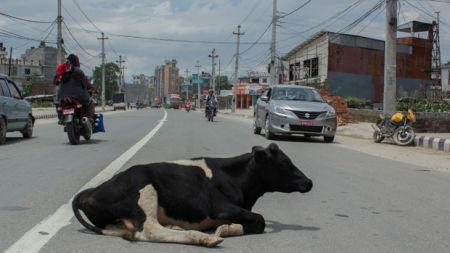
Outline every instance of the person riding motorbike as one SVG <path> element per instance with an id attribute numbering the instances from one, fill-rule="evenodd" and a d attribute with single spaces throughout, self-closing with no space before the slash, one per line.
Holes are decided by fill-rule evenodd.
<path id="1" fill-rule="evenodd" d="M 214 92 L 211 88 L 209 91 L 209 93 L 206 99 L 206 109 L 208 109 L 208 106 L 212 106 L 213 110 L 214 116 L 216 116 L 217 110 L 217 104 L 218 102 L 216 96 L 215 97 Z M 205 116 L 207 116 L 207 110 L 205 110 Z"/>
<path id="2" fill-rule="evenodd" d="M 62 100 L 68 97 L 73 97 L 80 101 L 83 106 L 83 114 L 87 117 L 92 121 L 94 117 L 95 109 L 95 105 L 92 100 L 89 92 L 92 92 L 98 94 L 98 91 L 89 81 L 82 70 L 80 68 L 80 64 L 78 56 L 71 54 L 67 58 L 67 60 L 65 64 L 67 68 L 67 71 L 63 73 L 59 82 L 59 86 L 58 95 L 59 99 Z"/>

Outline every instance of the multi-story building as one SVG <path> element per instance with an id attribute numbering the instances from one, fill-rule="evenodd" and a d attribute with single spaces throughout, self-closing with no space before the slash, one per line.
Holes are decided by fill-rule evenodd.
<path id="1" fill-rule="evenodd" d="M 2 74 L 9 75 L 11 79 L 15 82 L 18 87 L 22 89 L 25 86 L 26 82 L 31 80 L 32 76 L 36 76 L 41 79 L 45 79 L 44 72 L 44 67 L 41 61 L 39 60 L 15 59 L 11 58 L 11 61 L 9 58 L 8 53 L 2 43 L 0 43 L 0 73 Z"/>
<path id="2" fill-rule="evenodd" d="M 325 32 L 319 32 L 293 49 L 282 58 L 288 62 L 289 70 L 289 84 L 320 84 L 326 86 L 332 94 L 348 97 L 353 97 L 367 99 L 377 102 L 383 102 L 384 78 L 384 55 L 385 41 L 353 35 Z M 397 38 L 397 94 L 411 94 L 420 90 L 427 86 L 430 81 L 431 57 L 432 44 L 431 40 L 414 37 Z"/>
<path id="3" fill-rule="evenodd" d="M 155 87 L 155 100 L 164 101 L 167 99 L 169 94 L 177 93 L 178 95 L 180 92 L 180 85 L 181 85 L 179 77 L 179 68 L 176 66 L 178 62 L 174 59 L 170 60 L 166 60 L 165 65 L 157 66 L 155 69 L 154 81 Z"/>

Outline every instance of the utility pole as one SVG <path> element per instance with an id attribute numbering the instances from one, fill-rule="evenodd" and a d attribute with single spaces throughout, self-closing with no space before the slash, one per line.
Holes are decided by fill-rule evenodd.
<path id="1" fill-rule="evenodd" d="M 386 0 L 386 13 L 385 32 L 386 36 L 385 49 L 385 58 L 384 81 L 384 102 L 383 111 L 385 113 L 394 113 L 396 109 L 396 65 L 397 43 L 397 0 Z"/>
<path id="2" fill-rule="evenodd" d="M 212 88 L 215 93 L 215 58 L 219 57 L 219 56 L 215 54 L 215 49 L 213 49 L 212 52 L 213 53 L 207 56 L 211 58 L 212 58 Z"/>
<path id="3" fill-rule="evenodd" d="M 238 83 L 239 56 L 240 50 L 239 51 L 240 43 L 240 35 L 245 35 L 244 31 L 242 34 L 240 31 L 241 26 L 239 24 L 238 26 L 238 32 L 233 32 L 234 35 L 237 35 L 237 47 L 235 65 L 234 82 L 233 89 L 232 108 L 232 112 L 235 112 L 236 108 L 236 94 Z"/>
<path id="4" fill-rule="evenodd" d="M 8 75 L 10 78 L 11 74 L 12 60 L 12 54 L 13 48 L 10 48 L 10 52 L 8 66 Z"/>
<path id="5" fill-rule="evenodd" d="M 276 60 L 276 34 L 277 18 L 278 20 L 277 13 L 277 0 L 273 0 L 273 7 L 272 26 L 272 32 L 271 51 L 270 71 L 270 84 L 273 85 L 277 83 L 276 78 L 276 67 L 277 69 L 275 58 Z"/>
<path id="6" fill-rule="evenodd" d="M 105 52 L 104 41 L 109 38 L 104 36 L 104 35 L 103 31 L 101 34 L 102 36 L 101 38 L 97 38 L 98 40 L 102 40 L 102 91 L 101 95 L 102 101 L 102 109 L 104 112 L 105 108 Z"/>
<path id="7" fill-rule="evenodd" d="M 57 26 L 57 62 L 56 60 L 57 65 L 61 64 L 62 62 L 62 46 L 63 42 L 62 35 L 62 23 L 63 19 L 62 14 L 62 5 L 61 0 L 58 0 L 58 7 Z"/>
<path id="8" fill-rule="evenodd" d="M 185 70 L 186 76 L 185 84 L 186 86 L 186 100 L 189 100 L 189 95 L 188 90 L 189 92 L 189 86 L 188 82 L 189 74 L 190 71 L 187 69 Z"/>
<path id="9" fill-rule="evenodd" d="M 126 60 L 122 60 L 122 56 L 120 54 L 119 56 L 119 61 L 116 60 L 116 63 L 119 63 L 120 76 L 119 83 L 119 92 L 121 93 L 123 90 L 123 74 L 122 63 L 126 62 L 124 61 Z"/>
<path id="10" fill-rule="evenodd" d="M 198 84 L 197 89 L 198 87 L 197 91 L 198 93 L 197 97 L 197 101 L 196 108 L 197 106 L 199 110 L 200 108 L 200 93 L 201 95 L 200 90 L 200 79 L 199 72 L 201 65 L 199 65 L 199 61 L 196 62 L 198 63 L 194 66 L 197 68 L 197 86 Z"/>
<path id="11" fill-rule="evenodd" d="M 436 12 L 437 16 L 437 21 L 433 21 L 432 26 L 432 44 L 433 42 L 432 51 L 432 58 L 431 81 L 431 98 L 436 100 L 438 93 L 439 95 L 438 90 L 442 90 L 441 77 L 441 62 L 440 49 L 439 26 L 439 12 Z"/>

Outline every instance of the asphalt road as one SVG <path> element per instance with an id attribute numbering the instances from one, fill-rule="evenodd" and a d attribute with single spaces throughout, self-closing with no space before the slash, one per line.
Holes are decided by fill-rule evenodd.
<path id="1" fill-rule="evenodd" d="M 345 148 L 338 142 L 331 144 L 322 143 L 321 139 L 283 138 L 275 141 L 302 171 L 314 181 L 314 190 L 305 194 L 296 193 L 290 194 L 273 193 L 264 195 L 254 207 L 254 211 L 262 214 L 267 221 L 265 234 L 228 238 L 215 249 L 183 245 L 140 242 L 129 242 L 119 238 L 90 234 L 73 218 L 65 222 L 49 223 L 57 210 L 69 202 L 71 197 L 103 170 L 114 167 L 125 169 L 135 164 L 182 159 L 199 156 L 227 157 L 249 152 L 254 145 L 267 146 L 270 142 L 260 136 L 253 135 L 249 122 L 220 116 L 213 123 L 209 122 L 198 112 L 186 112 L 182 110 L 168 110 L 165 122 L 165 111 L 161 109 L 146 109 L 142 110 L 105 114 L 106 133 L 95 134 L 92 141 L 76 146 L 69 145 L 67 137 L 54 120 L 42 120 L 35 127 L 35 138 L 25 141 L 17 135 L 8 135 L 7 144 L 0 147 L 0 252 L 26 251 L 16 245 L 30 245 L 30 252 L 207 252 L 334 252 L 450 252 L 450 174 L 375 156 Z M 50 224 L 48 229 L 31 230 L 39 223 Z M 127 159 L 116 159 L 128 151 Z M 38 241 L 45 241 L 42 246 L 33 246 Z M 51 229 L 58 226 L 62 228 L 53 233 Z M 142 149 L 135 146 L 140 140 Z M 141 141 L 146 136 L 147 143 Z M 159 126 L 159 130 L 150 131 Z M 130 147 L 135 151 L 130 154 Z"/>

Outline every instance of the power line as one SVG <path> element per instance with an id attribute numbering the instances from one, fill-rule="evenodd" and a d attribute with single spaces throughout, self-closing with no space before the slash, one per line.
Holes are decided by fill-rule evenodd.
<path id="1" fill-rule="evenodd" d="M 66 29 L 69 33 L 72 38 L 80 48 L 81 49 L 88 55 L 92 57 L 97 57 L 91 54 L 81 46 L 81 45 L 72 33 L 65 22 L 63 20 L 63 23 L 66 28 Z"/>
<path id="2" fill-rule="evenodd" d="M 52 20 L 54 21 L 43 21 L 31 20 L 17 17 L 1 12 L 0 11 L 0 15 L 1 15 L 11 18 L 23 21 L 34 23 L 52 23 L 56 21 Z"/>
<path id="3" fill-rule="evenodd" d="M 241 56 L 242 55 L 248 51 L 254 46 L 257 44 L 258 44 L 259 41 L 265 34 L 271 26 L 272 24 L 272 23 L 271 21 L 264 31 L 258 38 L 255 42 L 252 43 L 250 47 L 249 47 L 243 51 L 241 52 Z M 242 44 L 244 44 L 243 42 Z M 268 42 L 267 44 L 269 44 Z"/>
<path id="4" fill-rule="evenodd" d="M 91 20 L 82 9 L 79 5 L 76 0 L 72 0 L 72 1 L 77 7 L 87 20 L 100 32 L 102 32 Z"/>
<path id="5" fill-rule="evenodd" d="M 288 16 L 299 10 L 311 2 L 313 0 L 307 0 L 307 2 L 306 2 L 297 8 L 290 12 L 286 14 L 279 17 L 279 18 L 283 18 Z"/>

